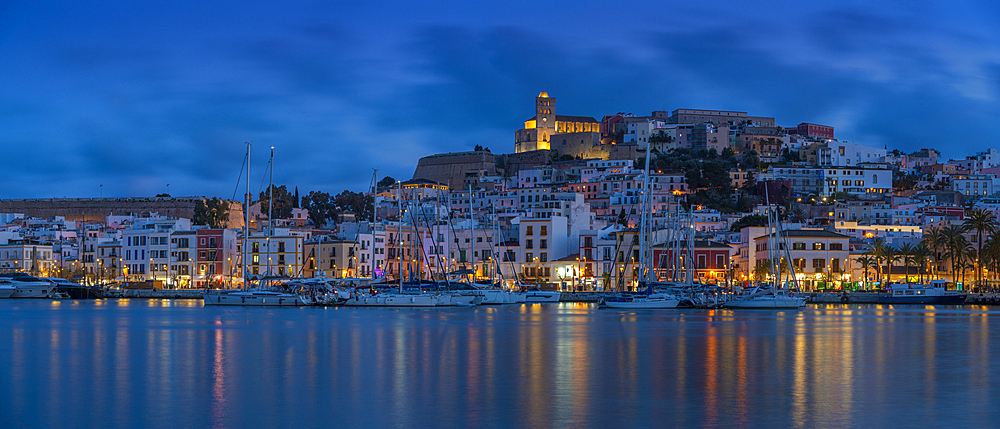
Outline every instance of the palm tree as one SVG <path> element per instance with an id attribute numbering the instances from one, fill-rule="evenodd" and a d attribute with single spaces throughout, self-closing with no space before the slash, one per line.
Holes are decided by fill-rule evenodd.
<path id="1" fill-rule="evenodd" d="M 880 251 L 882 260 L 885 261 L 887 269 L 885 273 L 886 282 L 891 281 L 891 269 L 895 262 L 899 260 L 901 256 L 897 248 L 890 245 L 882 245 Z"/>
<path id="2" fill-rule="evenodd" d="M 910 265 L 913 265 L 915 258 L 915 247 L 910 243 L 903 243 L 898 249 L 900 256 L 903 260 L 905 269 L 905 278 L 907 283 L 909 282 L 908 271 Z"/>
<path id="3" fill-rule="evenodd" d="M 946 250 L 946 254 L 951 263 L 951 267 L 952 281 L 958 283 L 956 268 L 966 255 L 965 249 L 970 246 L 963 234 L 965 230 L 961 227 L 950 225 L 940 229 L 942 243 L 942 247 Z"/>
<path id="4" fill-rule="evenodd" d="M 858 261 L 861 265 L 863 269 L 864 273 L 864 279 L 863 288 L 867 290 L 869 277 L 868 274 L 869 270 L 873 265 L 877 264 L 873 256 L 866 255 L 859 258 L 858 257 Z"/>
<path id="5" fill-rule="evenodd" d="M 934 263 L 932 272 L 936 273 L 939 265 L 939 256 L 940 250 L 944 245 L 944 239 L 943 234 L 940 228 L 933 228 L 924 233 L 922 244 L 931 250 Z"/>
<path id="6" fill-rule="evenodd" d="M 804 210 L 800 207 L 796 207 L 791 210 L 790 215 L 790 220 L 793 222 L 799 223 L 803 222 L 807 219 L 807 215 Z"/>
<path id="7" fill-rule="evenodd" d="M 885 240 L 881 238 L 877 238 L 871 243 L 865 253 L 871 257 L 874 261 L 876 269 L 876 276 L 881 283 L 882 273 L 881 263 L 883 259 L 884 250 L 886 246 Z"/>
<path id="8" fill-rule="evenodd" d="M 974 209 L 967 216 L 963 225 L 963 229 L 970 232 L 975 232 L 977 241 L 975 265 L 976 273 L 976 283 L 978 287 L 981 280 L 981 265 L 980 256 L 982 252 L 983 240 L 983 233 L 985 232 L 991 235 L 997 231 L 998 224 L 995 216 L 991 213 L 982 209 Z"/>
<path id="9" fill-rule="evenodd" d="M 927 265 L 928 260 L 934 256 L 934 252 L 929 248 L 922 242 L 915 247 L 913 253 L 914 259 L 918 266 L 918 272 L 919 282 L 923 283 L 923 275 L 924 271 L 919 270 Z"/>

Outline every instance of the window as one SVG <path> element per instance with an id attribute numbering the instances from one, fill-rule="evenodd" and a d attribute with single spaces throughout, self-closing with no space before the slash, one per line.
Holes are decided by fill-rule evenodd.
<path id="1" fill-rule="evenodd" d="M 815 269 L 821 269 L 825 268 L 825 259 L 819 258 L 817 259 L 813 259 L 813 262 L 812 267 Z"/>
<path id="2" fill-rule="evenodd" d="M 546 239 L 542 239 L 541 241 L 540 239 L 540 249 L 547 249 L 547 241 Z"/>
<path id="3" fill-rule="evenodd" d="M 525 244 L 525 249 L 533 249 L 533 240 L 531 239 L 526 239 Z"/>
<path id="4" fill-rule="evenodd" d="M 540 262 L 544 263 L 547 262 L 547 253 L 543 252 L 540 255 Z"/>
<path id="5" fill-rule="evenodd" d="M 718 269 L 724 269 L 726 268 L 725 261 L 725 256 L 723 255 L 716 255 L 716 263 L 715 268 Z"/>
<path id="6" fill-rule="evenodd" d="M 825 244 L 820 242 L 815 242 L 817 243 L 813 243 L 813 250 L 825 250 Z"/>
<path id="7" fill-rule="evenodd" d="M 527 253 L 526 254 L 526 262 L 530 262 L 529 263 L 534 261 L 534 258 L 533 253 L 529 252 Z"/>
<path id="8" fill-rule="evenodd" d="M 526 235 L 529 236 L 533 235 L 533 226 L 529 225 L 527 226 L 526 227 Z"/>
<path id="9" fill-rule="evenodd" d="M 207 245 L 206 244 L 206 240 L 203 236 L 203 238 L 200 238 L 199 242 L 201 246 Z"/>
<path id="10" fill-rule="evenodd" d="M 842 244 L 840 243 L 831 243 L 830 246 L 830 250 L 842 250 Z"/>
<path id="11" fill-rule="evenodd" d="M 481 237 L 477 237 L 477 242 L 481 243 L 483 240 L 483 238 Z"/>
<path id="12" fill-rule="evenodd" d="M 547 225 L 541 225 L 540 228 L 540 235 L 545 236 L 547 235 Z"/>
<path id="13" fill-rule="evenodd" d="M 793 245 L 793 250 L 805 250 L 805 243 L 803 242 L 794 242 Z"/>

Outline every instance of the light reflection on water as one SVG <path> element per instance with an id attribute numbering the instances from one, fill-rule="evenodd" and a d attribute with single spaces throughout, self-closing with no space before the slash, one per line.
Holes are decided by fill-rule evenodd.
<path id="1" fill-rule="evenodd" d="M 111 300 L 85 301 L 1 300 L 0 311 L 0 427 L 412 427 L 525 426 L 529 427 L 738 426 L 748 427 L 941 426 L 988 426 L 999 416 L 998 366 L 988 362 L 1000 349 L 988 333 L 1000 328 L 999 310 L 988 307 L 925 307 L 826 305 L 796 311 L 665 310 L 659 311 L 602 311 L 589 304 L 546 304 L 452 309 L 252 308 L 203 307 L 197 300 Z"/>

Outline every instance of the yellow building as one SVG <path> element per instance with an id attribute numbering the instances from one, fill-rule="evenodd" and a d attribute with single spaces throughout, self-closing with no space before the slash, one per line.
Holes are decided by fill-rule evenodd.
<path id="1" fill-rule="evenodd" d="M 515 152 L 519 153 L 537 150 L 551 150 L 551 139 L 558 134 L 581 133 L 600 133 L 600 124 L 594 117 L 558 115 L 555 114 L 555 98 L 550 96 L 545 92 L 541 92 L 536 99 L 536 115 L 526 121 L 523 129 L 516 131 L 515 138 Z"/>

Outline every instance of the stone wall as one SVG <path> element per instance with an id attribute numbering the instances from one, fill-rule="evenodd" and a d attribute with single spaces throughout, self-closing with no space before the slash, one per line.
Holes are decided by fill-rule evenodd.
<path id="1" fill-rule="evenodd" d="M 67 220 L 80 221 L 105 222 L 105 216 L 138 214 L 154 212 L 162 216 L 193 219 L 195 203 L 206 198 L 200 197 L 152 198 L 131 197 L 133 198 L 60 198 L 38 199 L 0 199 L 0 213 L 21 213 L 27 216 L 42 218 L 50 218 L 54 216 L 64 216 Z M 241 228 L 243 223 L 242 203 L 230 201 L 229 228 Z"/>

